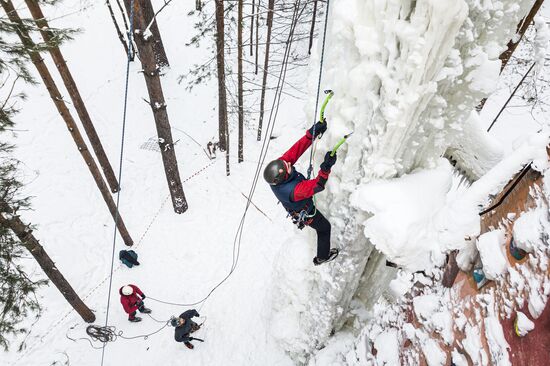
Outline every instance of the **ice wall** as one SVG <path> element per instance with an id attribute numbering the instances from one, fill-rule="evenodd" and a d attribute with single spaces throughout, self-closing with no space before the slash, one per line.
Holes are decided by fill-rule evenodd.
<path id="1" fill-rule="evenodd" d="M 419 168 L 434 168 L 445 151 L 464 139 L 464 133 L 475 134 L 475 129 L 463 129 L 477 103 L 493 91 L 500 67 L 498 57 L 507 41 L 512 37 L 518 22 L 533 3 L 527 0 L 334 0 L 331 4 L 324 68 L 323 86 L 332 88 L 337 93 L 327 110 L 329 129 L 321 141 L 318 156 L 322 156 L 342 135 L 353 130 L 354 134 L 338 154 L 338 162 L 333 170 L 326 193 L 318 199 L 318 205 L 328 216 L 333 224 L 332 241 L 342 249 L 338 260 L 315 271 L 305 271 L 301 278 L 292 280 L 300 283 L 300 290 L 290 284 L 280 287 L 277 297 L 286 301 L 276 301 L 275 312 L 287 317 L 291 309 L 299 309 L 295 315 L 298 326 L 280 338 L 282 345 L 300 362 L 305 362 L 310 354 L 323 346 L 332 332 L 343 324 L 350 302 L 354 297 L 368 309 L 386 288 L 394 273 L 385 267 L 385 260 L 364 235 L 362 225 L 371 213 L 350 205 L 350 197 L 357 189 L 373 180 L 398 177 Z M 315 95 L 318 60 L 314 60 L 311 73 L 311 96 Z M 498 155 L 498 147 L 488 152 L 488 156 Z M 301 297 L 295 295 L 305 288 L 309 292 Z"/>

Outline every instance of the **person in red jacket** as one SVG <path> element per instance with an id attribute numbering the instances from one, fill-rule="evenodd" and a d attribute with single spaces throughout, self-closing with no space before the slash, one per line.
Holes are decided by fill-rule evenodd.
<path id="1" fill-rule="evenodd" d="M 143 301 L 146 297 L 142 291 L 136 286 L 132 284 L 129 284 L 124 286 L 119 289 L 119 293 L 121 296 L 120 300 L 125 312 L 129 314 L 128 320 L 132 322 L 137 322 L 141 321 L 141 317 L 136 317 L 136 313 L 138 310 L 142 313 L 146 314 L 151 313 L 151 310 L 145 307 Z"/>
<path id="2" fill-rule="evenodd" d="M 293 167 L 300 157 L 312 144 L 312 140 L 326 131 L 327 126 L 326 122 L 318 122 L 308 130 L 304 136 L 279 158 L 270 162 L 264 170 L 264 179 L 270 184 L 272 191 L 301 230 L 305 226 L 309 226 L 317 231 L 317 256 L 312 260 L 315 266 L 332 260 L 337 257 L 339 250 L 335 248 L 331 249 L 330 239 L 331 231 L 331 224 L 314 205 L 312 196 L 324 190 L 332 167 L 337 161 L 336 153 L 332 156 L 330 150 L 326 154 L 317 176 L 313 179 L 307 179 Z"/>

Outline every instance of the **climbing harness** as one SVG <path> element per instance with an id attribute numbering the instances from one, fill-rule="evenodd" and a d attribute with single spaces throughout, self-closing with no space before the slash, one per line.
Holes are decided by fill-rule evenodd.
<path id="1" fill-rule="evenodd" d="M 312 223 L 313 219 L 317 212 L 315 205 L 313 205 L 313 213 L 310 214 L 311 207 L 307 207 L 303 209 L 299 212 L 293 211 L 288 213 L 287 217 L 291 217 L 293 224 L 297 225 L 298 229 L 302 230 L 305 226 L 309 226 Z"/>

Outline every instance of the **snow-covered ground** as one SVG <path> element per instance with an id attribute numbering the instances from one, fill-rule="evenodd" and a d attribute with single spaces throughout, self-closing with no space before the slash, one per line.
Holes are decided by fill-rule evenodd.
<path id="1" fill-rule="evenodd" d="M 444 251 L 466 245 L 463 234 L 476 232 L 477 208 L 523 163 L 539 156 L 548 140 L 531 136 L 541 127 L 522 112 L 521 121 L 506 113 L 492 138 L 469 126 L 480 120 L 485 126 L 508 95 L 504 91 L 489 99 L 482 116 L 472 118 L 470 112 L 480 99 L 496 89 L 496 58 L 531 2 L 459 0 L 383 1 L 343 0 L 332 2 L 323 85 L 337 92 L 327 110 L 330 126 L 318 149 L 318 158 L 345 133 L 356 131 L 342 150 L 326 190 L 317 201 L 333 222 L 333 242 L 344 250 L 334 265 L 313 267 L 314 237 L 311 230 L 297 231 L 289 222 L 263 182 L 258 185 L 243 231 L 238 267 L 231 277 L 198 309 L 206 323 L 197 336 L 206 340 L 191 351 L 173 341 L 173 330 L 169 327 L 145 339 L 119 340 L 106 346 L 105 365 L 118 365 L 129 361 L 137 365 L 191 363 L 201 365 L 290 365 L 310 359 L 315 366 L 374 362 L 396 364 L 398 343 L 403 333 L 379 327 L 400 318 L 399 306 L 383 299 L 369 312 L 382 292 L 397 301 L 413 286 L 413 276 L 402 272 L 386 291 L 397 271 L 384 268 L 385 258 L 374 247 L 410 270 L 427 269 L 442 263 Z M 193 32 L 192 20 L 186 15 L 195 4 L 173 1 L 158 19 L 171 66 L 163 82 L 182 179 L 190 210 L 178 216 L 171 209 L 159 152 L 148 149 L 156 134 L 149 106 L 143 102 L 145 86 L 137 64 L 132 64 L 120 211 L 137 247 L 142 265 L 133 269 L 117 266 L 114 274 L 109 323 L 129 337 L 151 333 L 164 326 L 148 317 L 136 325 L 128 322 L 118 300 L 118 287 L 130 282 L 138 285 L 148 296 L 170 302 L 191 303 L 203 298 L 231 269 L 235 235 L 258 162 L 259 146 L 254 129 L 245 133 L 245 162 L 237 165 L 233 133 L 231 175 L 226 177 L 223 155 L 211 162 L 202 149 L 217 136 L 216 86 L 213 82 L 187 92 L 176 78 L 205 57 L 206 50 L 184 47 Z M 17 157 L 25 163 L 26 193 L 33 195 L 33 210 L 21 218 L 39 226 L 35 233 L 66 277 L 97 315 L 97 325 L 105 320 L 113 227 L 112 220 L 98 191 L 42 84 L 25 89 L 30 98 L 17 117 Z M 45 10 L 55 26 L 81 27 L 82 33 L 62 48 L 113 166 L 117 169 L 124 88 L 125 58 L 103 2 L 84 0 Z M 101 350 L 92 349 L 85 339 L 85 326 L 54 287 L 39 291 L 45 313 L 31 327 L 26 350 L 1 355 L 8 364 L 23 365 L 67 364 L 96 365 L 101 361 Z M 310 99 L 306 103 L 286 98 L 282 104 L 268 159 L 278 157 L 312 122 L 319 50 L 317 46 L 309 73 Z M 457 187 L 450 164 L 439 158 L 448 148 L 462 148 L 459 142 L 479 137 L 488 163 L 479 168 L 484 174 L 504 156 L 502 164 L 467 189 Z M 448 295 L 437 287 L 414 302 L 416 315 L 434 329 L 450 330 L 441 299 Z M 434 364 L 441 364 L 440 346 L 419 332 L 404 326 L 404 333 L 421 340 L 423 354 Z M 162 321 L 187 309 L 146 300 L 154 318 Z M 480 349 L 472 329 L 465 326 L 467 347 Z M 346 321 L 355 325 L 328 337 Z M 379 351 L 375 359 L 366 339 L 372 340 Z M 28 267 L 37 276 L 43 275 L 31 259 Z M 495 329 L 493 317 L 485 319 L 487 328 Z M 432 285 L 432 281 L 419 276 L 414 279 Z M 498 331 L 490 338 L 500 346 Z M 117 251 L 125 246 L 117 238 Z"/>
<path id="2" fill-rule="evenodd" d="M 142 98 L 147 98 L 145 85 L 137 63 L 132 64 L 120 208 L 121 214 L 135 242 L 141 266 L 130 269 L 115 264 L 109 323 L 129 336 L 151 333 L 163 326 L 146 316 L 140 324 L 129 323 L 119 301 L 118 288 L 130 282 L 139 286 L 146 295 L 169 302 L 192 303 L 201 299 L 228 273 L 232 264 L 233 242 L 257 164 L 260 147 L 253 130 L 246 131 L 245 162 L 237 164 L 236 133 L 232 142 L 231 175 L 226 178 L 224 155 L 210 162 L 203 150 L 208 141 L 217 139 L 216 84 L 212 83 L 187 92 L 176 78 L 208 55 L 205 50 L 184 46 L 193 34 L 193 18 L 186 15 L 195 5 L 190 2 L 174 2 L 158 19 L 171 66 L 163 82 L 176 150 L 189 210 L 180 216 L 172 211 L 159 152 L 148 149 L 155 146 L 156 132 L 151 111 Z M 273 263 L 278 260 L 311 262 L 316 248 L 307 242 L 305 233 L 295 234 L 280 206 L 276 205 L 269 187 L 260 182 L 254 198 L 254 206 L 250 208 L 244 230 L 237 270 L 199 309 L 205 324 L 197 337 L 206 339 L 192 352 L 173 340 L 173 328 L 168 328 L 147 339 L 119 340 L 106 347 L 105 365 L 116 365 L 127 362 L 130 354 L 135 365 L 194 363 L 198 365 L 293 364 L 270 335 L 269 329 L 278 319 L 271 319 L 271 290 L 277 277 Z M 96 314 L 96 324 L 103 324 L 105 317 L 113 231 L 112 219 L 86 167 L 44 87 L 40 84 L 34 87 L 24 86 L 29 98 L 17 116 L 17 156 L 24 164 L 25 192 L 33 196 L 33 211 L 23 214 L 22 220 L 38 225 L 35 233 L 61 271 Z M 114 168 L 118 169 L 126 60 L 104 2 L 90 1 L 65 2 L 61 7 L 44 9 L 53 26 L 79 27 L 83 31 L 62 49 Z M 40 301 L 44 308 L 43 316 L 32 324 L 26 350 L 16 353 L 18 342 L 14 340 L 12 351 L 1 356 L 3 363 L 22 365 L 64 364 L 67 359 L 73 365 L 97 365 L 101 359 L 101 350 L 93 350 L 85 339 L 74 342 L 65 337 L 86 338 L 84 324 L 71 309 L 54 286 L 40 290 Z M 272 157 L 284 150 L 302 133 L 306 124 L 298 110 L 281 110 L 279 128 L 289 132 L 272 143 Z M 165 305 L 147 300 L 156 320 L 165 320 L 184 311 L 187 307 Z M 301 258 L 288 257 L 281 247 L 286 237 L 295 235 L 303 239 L 294 239 L 307 255 Z M 33 275 L 44 276 L 30 258 L 28 266 Z M 117 238 L 116 254 L 125 245 Z M 55 69 L 49 58 L 45 57 L 51 70 Z"/>

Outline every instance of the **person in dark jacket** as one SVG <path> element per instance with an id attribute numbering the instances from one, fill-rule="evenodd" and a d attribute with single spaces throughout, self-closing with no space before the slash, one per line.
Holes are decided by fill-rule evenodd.
<path id="1" fill-rule="evenodd" d="M 331 224 L 314 205 L 313 196 L 324 190 L 332 167 L 337 161 L 336 153 L 332 157 L 330 151 L 326 153 L 317 176 L 313 179 L 308 180 L 293 166 L 300 157 L 312 144 L 313 139 L 326 131 L 327 126 L 326 122 L 318 122 L 308 130 L 304 136 L 279 158 L 270 162 L 264 170 L 264 179 L 270 184 L 272 191 L 301 230 L 305 226 L 309 226 L 317 231 L 317 256 L 312 260 L 315 266 L 332 260 L 337 257 L 339 251 L 335 248 L 331 249 L 330 239 L 331 231 Z"/>
<path id="2" fill-rule="evenodd" d="M 190 336 L 190 334 L 200 329 L 200 326 L 191 319 L 193 317 L 200 317 L 199 313 L 194 309 L 184 311 L 176 320 L 175 337 L 176 342 L 183 342 L 187 348 L 192 349 L 195 347 L 189 342 L 194 339 L 196 339 Z"/>
<path id="3" fill-rule="evenodd" d="M 138 310 L 142 313 L 151 313 L 151 310 L 145 307 L 143 301 L 146 297 L 144 293 L 136 286 L 132 284 L 129 284 L 124 286 L 119 289 L 119 293 L 121 296 L 120 300 L 123 307 L 125 311 L 129 316 L 128 320 L 132 322 L 138 322 L 142 320 L 141 317 L 136 317 L 136 313 Z"/>

